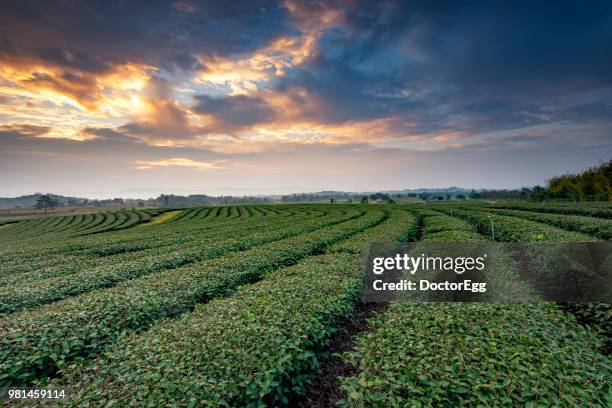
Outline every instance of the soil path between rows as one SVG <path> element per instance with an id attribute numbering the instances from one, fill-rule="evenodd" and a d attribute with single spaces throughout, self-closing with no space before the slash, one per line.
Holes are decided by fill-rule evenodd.
<path id="1" fill-rule="evenodd" d="M 313 382 L 305 387 L 305 395 L 297 396 L 290 402 L 290 406 L 300 408 L 327 408 L 337 406 L 338 401 L 346 399 L 346 394 L 341 388 L 340 377 L 348 377 L 358 373 L 358 368 L 345 363 L 341 357 L 335 355 L 353 350 L 355 346 L 355 336 L 370 330 L 368 320 L 376 314 L 388 309 L 389 303 L 385 302 L 375 302 L 365 303 L 361 302 L 356 307 L 356 313 L 332 336 L 329 347 L 325 351 L 329 354 L 328 358 L 320 362 L 320 372 L 314 376 Z M 423 217 L 418 216 L 417 221 L 417 231 L 409 241 L 413 242 L 421 240 L 424 227 Z"/>
<path id="2" fill-rule="evenodd" d="M 346 322 L 332 338 L 328 350 L 330 357 L 320 362 L 321 371 L 315 375 L 313 382 L 305 387 L 305 394 L 301 396 L 296 396 L 294 400 L 290 402 L 289 406 L 300 408 L 327 408 L 337 406 L 338 401 L 347 398 L 340 386 L 341 384 L 339 377 L 355 375 L 359 369 L 345 363 L 340 357 L 332 354 L 346 352 L 352 350 L 355 345 L 355 336 L 370 329 L 367 320 L 375 314 L 384 310 L 388 307 L 388 303 L 360 303 L 356 309 L 356 313 L 353 318 Z"/>

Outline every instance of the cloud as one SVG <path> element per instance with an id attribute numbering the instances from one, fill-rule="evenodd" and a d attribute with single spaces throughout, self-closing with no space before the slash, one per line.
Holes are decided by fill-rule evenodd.
<path id="1" fill-rule="evenodd" d="M 239 95 L 223 97 L 213 97 L 206 95 L 198 95 L 193 110 L 197 113 L 209 116 L 212 122 L 208 127 L 209 131 L 233 132 L 231 131 L 254 125 L 269 122 L 277 116 L 272 106 L 261 97 L 253 96 Z"/>
<path id="2" fill-rule="evenodd" d="M 5 136 L 28 137 L 36 137 L 44 135 L 48 133 L 51 129 L 50 127 L 33 125 L 25 124 L 12 124 L 8 125 L 0 125 L 0 135 Z"/>
<path id="3" fill-rule="evenodd" d="M 92 117 L 123 120 L 121 132 L 151 143 L 183 143 L 223 132 L 236 137 L 262 126 L 289 129 L 310 124 L 320 128 L 393 119 L 400 125 L 387 129 L 387 136 L 403 138 L 458 132 L 469 136 L 488 131 L 516 128 L 558 120 L 562 114 L 578 122 L 609 114 L 610 91 L 576 104 L 586 93 L 612 86 L 610 75 L 609 6 L 599 1 L 588 8 L 567 4 L 553 8 L 541 3 L 528 9 L 510 4 L 472 3 L 460 6 L 453 2 L 429 3 L 304 1 L 233 3 L 186 1 L 161 3 L 119 2 L 68 8 L 59 1 L 0 5 L 5 30 L 0 47 L 1 77 L 13 86 L 0 91 L 41 105 L 47 100 L 58 106 L 74 104 Z M 113 30 L 106 30 L 101 21 L 113 21 Z"/>
<path id="4" fill-rule="evenodd" d="M 187 0 L 162 2 L 120 1 L 87 4 L 52 1 L 0 2 L 0 108 L 2 145 L 14 149 L 42 152 L 51 145 L 77 152 L 90 160 L 124 153 L 151 162 L 210 154 L 202 163 L 214 163 L 219 157 L 247 155 L 264 158 L 267 153 L 305 152 L 314 146 L 337 153 L 339 146 L 409 151 L 450 152 L 518 151 L 525 148 L 562 147 L 591 154 L 604 144 L 612 122 L 612 28 L 610 3 L 597 0 L 589 4 L 540 2 L 526 7 L 514 3 L 395 1 L 241 1 L 227 2 Z M 547 129 L 547 134 L 535 138 L 534 129 Z M 189 166 L 173 165 L 188 171 Z"/>
<path id="5" fill-rule="evenodd" d="M 185 142 L 197 135 L 205 132 L 202 121 L 193 114 L 172 96 L 172 86 L 167 80 L 157 77 L 152 77 L 149 81 L 139 97 L 136 108 L 128 117 L 131 121 L 118 127 L 116 131 L 127 136 L 152 144 L 172 144 L 176 142 Z"/>
<path id="6" fill-rule="evenodd" d="M 115 66 L 103 72 L 90 72 L 74 69 L 68 72 L 61 67 L 50 65 L 44 65 L 38 62 L 16 58 L 9 61 L 0 61 L 0 79 L 12 86 L 0 88 L 2 92 L 36 101 L 42 100 L 59 105 L 67 103 L 89 112 L 93 115 L 102 115 L 118 117 L 122 117 L 130 112 L 137 104 L 141 94 L 155 68 L 150 66 L 133 64 L 129 63 Z"/>
<path id="7" fill-rule="evenodd" d="M 282 77 L 294 67 L 303 63 L 316 52 L 317 34 L 306 34 L 301 36 L 294 37 L 284 36 L 276 39 L 262 48 L 254 51 L 229 58 L 217 56 L 200 57 L 200 64 L 202 68 L 198 74 L 197 81 L 206 86 L 219 87 L 228 89 L 231 95 L 247 94 L 256 91 L 261 86 L 277 77 Z"/>
<path id="8" fill-rule="evenodd" d="M 136 161 L 137 168 L 142 170 L 151 169 L 157 167 L 183 167 L 190 168 L 203 171 L 218 169 L 223 168 L 212 162 L 206 162 L 196 161 L 191 159 L 185 158 L 171 158 L 168 159 L 153 161 L 140 160 Z"/>
<path id="9" fill-rule="evenodd" d="M 83 134 L 89 135 L 106 140 L 121 141 L 126 141 L 130 140 L 125 134 L 118 131 L 114 129 L 108 128 L 99 128 L 87 127 L 82 130 Z"/>
<path id="10" fill-rule="evenodd" d="M 172 89 L 181 82 L 190 81 L 194 71 L 201 68 L 197 59 L 211 54 L 220 58 L 229 53 L 248 51 L 269 43 L 287 29 L 283 21 L 286 11 L 283 5 L 273 2 L 254 2 L 239 1 L 223 4 L 215 2 L 178 2 L 110 1 L 103 4 L 76 5 L 68 6 L 65 2 L 52 0 L 43 2 L 3 2 L 0 6 L 0 25 L 5 28 L 0 34 L 0 97 L 28 103 L 40 111 L 78 110 L 80 115 L 89 117 L 90 123 L 70 123 L 69 133 L 77 134 L 79 129 L 94 121 L 116 126 L 118 119 L 131 126 L 139 134 L 152 133 L 150 140 L 157 140 L 162 132 L 166 138 L 185 138 L 192 134 L 188 126 L 177 126 L 177 119 L 187 104 L 178 102 L 170 94 L 163 98 L 147 95 L 148 90 L 163 77 L 173 82 L 167 86 Z M 165 127 L 160 121 L 152 120 L 156 112 L 175 122 Z M 112 21 L 113 30 L 108 30 L 108 21 Z"/>
<path id="11" fill-rule="evenodd" d="M 176 1 L 172 2 L 172 7 L 179 11 L 183 12 L 190 13 L 196 12 L 197 8 L 193 5 L 188 3 L 188 2 L 179 1 Z"/>
<path id="12" fill-rule="evenodd" d="M 179 105 L 172 101 L 163 100 L 146 100 L 146 111 L 139 118 L 140 122 L 133 122 L 119 127 L 119 130 L 123 133 L 153 142 L 158 139 L 167 139 L 178 140 L 190 137 L 197 130 L 190 126 L 187 114 Z"/>
<path id="13" fill-rule="evenodd" d="M 36 58 L 48 65 L 59 65 L 67 69 L 76 68 L 90 72 L 100 71 L 110 66 L 127 62 L 135 62 L 180 69 L 193 68 L 192 64 L 182 65 L 187 59 L 184 55 L 192 55 L 201 50 L 208 50 L 212 54 L 221 55 L 254 48 L 266 43 L 288 28 L 284 23 L 286 8 L 276 1 L 237 1 L 221 3 L 212 1 L 151 2 L 147 1 L 110 1 L 102 3 L 68 5 L 60 0 L 49 1 L 5 2 L 0 3 L 0 23 L 4 27 L 2 49 L 5 54 L 26 56 Z M 108 29 L 108 22 L 112 22 L 112 30 Z"/>

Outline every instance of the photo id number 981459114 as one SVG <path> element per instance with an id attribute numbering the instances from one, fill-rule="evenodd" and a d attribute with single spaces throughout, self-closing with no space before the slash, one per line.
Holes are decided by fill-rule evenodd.
<path id="1" fill-rule="evenodd" d="M 22 400 L 67 400 L 69 393 L 67 389 L 59 388 L 31 388 L 6 388 L 0 395 L 0 403 L 4 402 Z"/>

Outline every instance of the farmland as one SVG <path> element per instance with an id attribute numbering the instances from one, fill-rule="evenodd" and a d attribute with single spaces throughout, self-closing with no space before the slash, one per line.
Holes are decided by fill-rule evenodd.
<path id="1" fill-rule="evenodd" d="M 369 328 L 356 333 L 352 347 L 340 357 L 328 355 L 331 342 L 357 314 L 361 304 L 364 247 L 371 243 L 444 242 L 518 242 L 527 243 L 604 242 L 612 239 L 612 205 L 477 204 L 456 202 L 440 204 L 355 205 L 343 204 L 289 204 L 129 210 L 39 218 L 14 222 L 0 227 L 0 387 L 65 387 L 70 390 L 69 406 L 274 406 L 292 404 L 313 387 L 329 387 L 319 381 L 320 366 L 335 359 L 341 374 L 333 402 L 345 407 L 394 406 L 610 406 L 610 325 L 612 310 L 607 302 L 560 305 L 543 301 L 531 287 L 510 287 L 517 273 L 511 266 L 501 275 L 487 277 L 497 289 L 523 292 L 526 301 L 486 303 L 422 303 L 394 301 L 381 307 L 370 320 Z"/>

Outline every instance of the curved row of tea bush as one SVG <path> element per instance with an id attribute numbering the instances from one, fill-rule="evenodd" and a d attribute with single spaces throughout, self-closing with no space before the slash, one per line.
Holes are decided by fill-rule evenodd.
<path id="1" fill-rule="evenodd" d="M 238 207 L 242 217 L 219 219 L 207 219 L 197 220 L 192 218 L 175 220 L 180 214 L 171 218 L 162 225 L 157 224 L 154 229 L 149 229 L 144 233 L 138 231 L 139 235 L 133 230 L 120 235 L 121 239 L 106 240 L 95 246 L 84 249 L 88 254 L 92 253 L 100 256 L 104 256 L 127 252 L 134 252 L 146 249 L 170 244 L 175 241 L 176 233 L 180 233 L 180 242 L 184 243 L 195 240 L 204 234 L 218 233 L 227 236 L 241 233 L 240 229 L 248 228 L 255 223 L 260 226 L 266 224 L 273 226 L 277 223 L 283 222 L 288 223 L 287 216 L 283 215 L 276 217 L 265 217 L 249 213 L 250 207 Z M 323 216 L 330 211 L 324 210 L 307 212 L 300 209 L 293 212 L 291 218 L 291 223 Z M 333 211 L 338 214 L 345 213 L 340 211 Z M 169 232 L 172 239 L 168 242 Z"/>
<path id="2" fill-rule="evenodd" d="M 492 207 L 493 208 L 499 208 L 513 210 L 520 210 L 533 212 L 550 213 L 566 215 L 575 215 L 599 218 L 608 219 L 612 219 L 612 208 L 591 207 L 571 206 L 538 205 L 530 204 L 499 204 Z"/>
<path id="3" fill-rule="evenodd" d="M 357 254 L 362 253 L 366 249 L 368 245 L 383 242 L 389 242 L 389 237 L 394 237 L 399 241 L 403 241 L 414 236 L 417 229 L 416 217 L 410 212 L 403 210 L 390 210 L 388 217 L 383 223 L 366 231 L 351 239 L 337 243 L 329 248 L 329 251 L 345 252 Z"/>
<path id="4" fill-rule="evenodd" d="M 197 207 L 195 208 L 191 208 L 183 210 L 180 214 L 176 216 L 171 220 L 169 222 L 187 221 L 196 217 L 203 218 L 207 216 L 210 211 L 213 209 L 209 207 Z"/>
<path id="5" fill-rule="evenodd" d="M 564 407 L 591 406 L 606 407 L 612 373 L 609 359 L 597 351 L 601 344 L 594 334 L 577 325 L 574 319 L 560 311 L 553 304 L 501 303 L 421 303 L 404 302 L 392 304 L 388 311 L 379 315 L 372 321 L 373 331 L 359 337 L 355 351 L 349 355 L 350 362 L 360 369 L 358 375 L 343 379 L 343 388 L 349 396 L 343 405 L 349 407 L 462 406 L 555 406 Z"/>
<path id="6" fill-rule="evenodd" d="M 442 215 L 436 212 L 429 210 L 421 210 L 418 215 L 423 218 L 423 235 L 420 240 L 423 242 L 472 242 L 485 240 L 483 236 L 477 233 L 475 229 L 465 222 L 458 219 Z"/>
<path id="7" fill-rule="evenodd" d="M 10 234 L 15 237 L 22 237 L 26 236 L 39 235 L 57 230 L 61 233 L 63 224 L 69 223 L 75 219 L 77 215 L 70 215 L 68 216 L 51 216 L 43 218 L 39 218 L 30 220 L 25 220 L 15 225 L 10 229 L 8 229 L 3 233 Z M 85 223 L 89 222 L 94 218 L 88 217 L 84 217 L 79 225 L 72 225 L 76 229 L 82 227 Z M 100 219 L 104 218 L 106 213 L 100 213 Z"/>
<path id="8" fill-rule="evenodd" d="M 32 272 L 55 265 L 59 267 L 71 266 L 91 259 L 91 254 L 103 256 L 126 252 L 134 252 L 146 249 L 174 245 L 178 234 L 182 245 L 197 241 L 202 235 L 211 234 L 215 231 L 225 230 L 231 234 L 240 234 L 239 226 L 254 223 L 256 219 L 260 219 L 259 224 L 270 222 L 276 217 L 254 217 L 243 220 L 241 218 L 229 220 L 201 220 L 172 224 L 167 223 L 159 224 L 143 229 L 130 229 L 112 233 L 63 238 L 41 239 L 36 244 L 29 242 L 26 246 L 4 248 L 0 249 L 0 276 L 23 271 Z M 295 220 L 303 219 L 308 215 L 302 211 L 296 214 Z"/>
<path id="9" fill-rule="evenodd" d="M 564 230 L 544 225 L 539 222 L 508 216 L 494 216 L 493 221 L 497 239 L 502 241 L 525 242 L 588 242 L 597 239 L 587 235 L 569 232 Z M 612 337 L 612 324 L 609 320 L 612 316 L 612 304 L 603 302 L 578 302 L 564 305 L 564 308 L 576 315 L 583 322 L 588 324 L 602 334 L 609 344 Z M 490 224 L 491 220 L 489 216 L 495 211 L 489 213 L 466 210 L 452 210 L 455 215 L 469 219 L 482 233 L 491 234 Z"/>
<path id="10" fill-rule="evenodd" d="M 124 211 L 99 213 L 94 215 L 90 214 L 79 214 L 63 216 L 56 216 L 39 219 L 21 221 L 4 230 L 3 233 L 11 236 L 16 239 L 31 237 L 39 237 L 43 234 L 72 233 L 79 234 L 91 234 L 130 228 L 136 225 L 150 221 L 151 217 L 158 215 L 167 210 L 126 210 Z"/>
<path id="11" fill-rule="evenodd" d="M 116 212 L 116 221 L 105 226 L 104 227 L 104 222 L 98 226 L 91 228 L 87 228 L 79 231 L 79 234 L 94 234 L 104 232 L 115 231 L 132 227 L 139 224 L 145 223 L 150 221 L 152 217 L 157 216 L 169 210 L 168 208 L 163 210 L 147 210 Z"/>
<path id="12" fill-rule="evenodd" d="M 36 241 L 20 242 L 18 246 L 9 244 L 0 248 L 0 277 L 12 274 L 24 272 L 28 274 L 53 276 L 56 270 L 59 275 L 66 267 L 66 274 L 79 265 L 99 264 L 99 260 L 93 259 L 90 255 L 107 256 L 156 248 L 175 246 L 177 239 L 182 246 L 195 243 L 205 235 L 210 235 L 221 230 L 230 234 L 241 234 L 241 229 L 257 222 L 261 225 L 282 220 L 287 223 L 304 219 L 310 216 L 318 216 L 326 213 L 327 209 L 316 210 L 309 212 L 299 208 L 293 217 L 264 217 L 260 215 L 244 218 L 209 220 L 197 220 L 181 223 L 165 223 L 152 225 L 147 228 L 139 228 L 117 231 L 110 233 L 73 237 L 69 235 L 57 235 L 42 237 Z M 333 211 L 341 213 L 341 209 Z"/>
<path id="13" fill-rule="evenodd" d="M 523 243 L 538 242 L 586 242 L 598 240 L 588 235 L 571 231 L 567 231 L 563 229 L 524 219 L 502 215 L 498 215 L 491 211 L 476 209 L 451 209 L 452 215 L 462 218 L 475 226 L 478 232 L 488 237 L 492 237 L 493 227 L 496 241 L 525 242 Z"/>
<path id="14" fill-rule="evenodd" d="M 591 235 L 604 240 L 610 240 L 612 237 L 612 220 L 606 220 L 589 217 L 573 215 L 566 215 L 510 210 L 501 210 L 495 209 L 490 212 L 495 214 L 504 215 L 521 218 L 554 226 L 562 229 L 579 232 Z"/>
<path id="15" fill-rule="evenodd" d="M 232 297 L 212 301 L 179 319 L 158 324 L 142 335 L 126 337 L 110 351 L 84 370 L 68 370 L 64 379 L 72 391 L 70 405 L 96 405 L 103 406 L 108 404 L 154 406 L 198 406 L 202 407 L 263 406 L 287 403 L 290 395 L 300 390 L 318 365 L 316 351 L 325 346 L 339 324 L 351 315 L 359 290 L 360 281 L 354 276 L 360 267 L 351 254 L 316 255 L 296 265 L 273 273 L 273 279 L 266 279 L 238 290 Z"/>
<path id="16" fill-rule="evenodd" d="M 64 263 L 65 257 L 77 258 L 82 257 L 91 258 L 91 255 L 106 256 L 174 245 L 179 233 L 181 245 L 193 245 L 204 236 L 238 234 L 245 228 L 250 228 L 256 225 L 269 225 L 274 226 L 278 223 L 290 224 L 289 220 L 284 217 L 253 217 L 246 219 L 195 221 L 172 224 L 156 224 L 144 229 L 131 229 L 112 233 L 69 238 L 69 240 L 62 242 L 56 242 L 52 245 L 30 246 L 24 251 L 10 251 L 6 254 L 1 254 L 2 258 L 8 258 L 12 255 L 12 259 L 7 259 L 0 267 L 0 275 L 4 275 L 25 270 L 33 271 L 41 267 L 46 267 L 57 261 Z M 299 213 L 290 220 L 299 222 L 327 214 L 326 210 L 309 214 Z M 337 214 L 343 214 L 342 210 L 333 212 Z"/>
<path id="17" fill-rule="evenodd" d="M 115 401 L 124 404 L 188 405 L 191 401 L 200 406 L 255 406 L 285 404 L 289 395 L 301 392 L 305 381 L 317 371 L 319 354 L 339 325 L 351 315 L 360 289 L 361 264 L 355 253 L 335 253 L 311 257 L 294 266 L 275 271 L 258 283 L 240 288 L 233 296 L 213 301 L 174 321 L 160 322 L 143 334 L 126 338 L 85 369 L 68 369 L 63 381 L 76 391 L 71 401 L 74 405 L 95 403 L 102 405 Z M 397 242 L 414 232 L 414 217 L 406 212 L 391 210 L 388 218 L 379 224 L 342 241 L 349 248 L 359 248 L 373 236 L 378 242 Z M 132 392 L 124 392 L 128 381 Z M 152 379 L 160 385 L 156 391 Z M 339 248 L 333 244 L 329 250 Z"/>
<path id="18" fill-rule="evenodd" d="M 59 275 L 40 279 L 25 280 L 22 273 L 16 276 L 20 283 L 0 286 L 0 314 L 7 313 L 59 300 L 95 289 L 109 287 L 121 282 L 152 273 L 191 264 L 209 258 L 221 256 L 227 253 L 246 249 L 269 242 L 283 239 L 337 223 L 356 216 L 359 212 L 355 211 L 350 215 L 332 216 L 317 220 L 308 219 L 288 228 L 284 223 L 267 230 L 256 224 L 251 233 L 244 226 L 239 230 L 244 236 L 224 238 L 225 234 L 232 232 L 227 230 L 199 240 L 188 246 L 174 246 L 161 251 L 157 247 L 149 250 L 150 257 L 142 257 L 132 260 L 132 254 L 128 253 L 123 256 L 106 257 L 93 268 L 82 269 L 69 275 L 60 267 Z"/>
<path id="19" fill-rule="evenodd" d="M 578 325 L 573 317 L 562 312 L 551 303 L 419 303 L 406 301 L 392 303 L 388 310 L 375 316 L 370 322 L 373 330 L 358 336 L 355 350 L 345 355 L 347 361 L 358 369 L 358 374 L 342 379 L 342 386 L 348 397 L 343 402 L 344 407 L 469 406 L 606 406 L 610 390 L 609 378 L 612 373 L 609 359 L 598 352 L 601 342 L 594 333 Z M 449 237 L 444 226 L 448 222 L 448 232 L 464 241 L 482 241 L 483 237 L 474 234 L 473 227 L 464 223 L 463 233 L 457 220 L 443 215 L 425 218 L 424 241 L 437 242 L 437 236 L 444 241 Z"/>
<path id="20" fill-rule="evenodd" d="M 209 247 L 211 241 L 227 239 L 251 234 L 255 231 L 271 232 L 288 227 L 295 227 L 302 224 L 316 222 L 327 214 L 324 210 L 310 214 L 300 213 L 289 219 L 278 217 L 254 218 L 239 223 L 232 220 L 209 222 L 204 229 L 202 223 L 194 222 L 172 226 L 158 225 L 145 231 L 139 230 L 130 230 L 105 236 L 101 235 L 82 237 L 75 243 L 45 247 L 14 254 L 14 259 L 4 261 L 0 267 L 0 286 L 12 283 L 19 284 L 35 280 L 68 275 L 77 272 L 85 272 L 92 269 L 108 267 L 114 268 L 140 261 L 143 265 L 157 263 L 165 257 L 170 262 L 173 257 L 179 257 L 185 254 L 201 252 Z M 345 211 L 334 211 L 330 215 L 342 216 Z M 133 252 L 139 252 L 137 258 L 133 257 Z M 177 235 L 181 236 L 177 243 Z"/>
<path id="21" fill-rule="evenodd" d="M 13 236 L 17 235 L 23 231 L 39 229 L 40 228 L 45 228 L 49 224 L 61 221 L 61 217 L 53 216 L 48 217 L 22 220 L 17 223 L 12 225 L 8 228 L 3 231 L 3 235 L 7 234 Z"/>
<path id="22" fill-rule="evenodd" d="M 0 386 L 14 384 L 28 384 L 53 375 L 68 362 L 77 361 L 97 353 L 129 332 L 143 330 L 159 319 L 172 317 L 193 309 L 196 304 L 233 293 L 238 286 L 259 280 L 266 273 L 280 267 L 293 264 L 306 257 L 324 251 L 326 246 L 380 223 L 385 218 L 382 211 L 371 211 L 366 214 L 359 212 L 349 220 L 311 232 L 219 258 L 166 272 L 152 274 L 122 283 L 112 288 L 95 291 L 34 309 L 15 313 L 0 319 Z"/>

